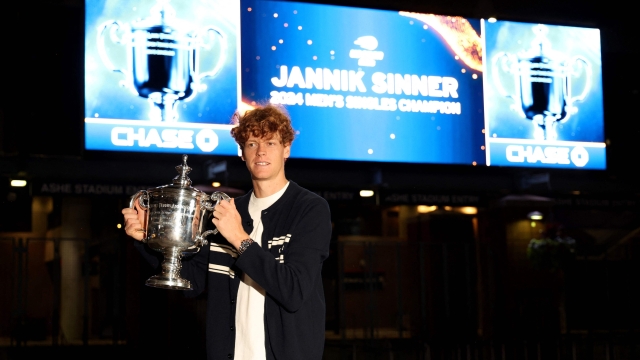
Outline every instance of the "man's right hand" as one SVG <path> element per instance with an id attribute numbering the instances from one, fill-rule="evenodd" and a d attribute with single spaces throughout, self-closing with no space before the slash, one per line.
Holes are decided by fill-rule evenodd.
<path id="1" fill-rule="evenodd" d="M 125 229 L 125 233 L 136 240 L 140 241 L 146 236 L 144 224 L 146 217 L 145 210 L 141 209 L 137 201 L 135 202 L 135 208 L 124 208 L 121 213 L 124 215 Z"/>

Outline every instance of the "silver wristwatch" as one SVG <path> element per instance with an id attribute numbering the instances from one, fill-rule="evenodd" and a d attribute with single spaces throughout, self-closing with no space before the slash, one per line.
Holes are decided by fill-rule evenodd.
<path id="1" fill-rule="evenodd" d="M 247 238 L 249 239 L 242 240 L 238 249 L 238 254 L 241 255 L 253 242 L 253 240 L 251 238 Z"/>

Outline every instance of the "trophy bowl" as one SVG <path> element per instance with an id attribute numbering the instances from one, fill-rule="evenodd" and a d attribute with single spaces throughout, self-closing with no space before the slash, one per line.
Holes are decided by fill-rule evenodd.
<path id="1" fill-rule="evenodd" d="M 222 192 L 214 192 L 211 196 L 191 186 L 191 181 L 186 175 L 192 170 L 187 164 L 187 155 L 182 155 L 183 163 L 175 168 L 180 174 L 174 178 L 172 184 L 139 191 L 131 197 L 130 208 L 135 208 L 136 202 L 146 212 L 146 218 L 144 224 L 145 237 L 141 240 L 151 248 L 163 254 L 163 260 L 161 264 L 161 273 L 150 277 L 146 282 L 147 286 L 167 289 L 182 290 L 192 290 L 190 282 L 180 276 L 181 263 L 183 256 L 197 253 L 202 246 L 209 245 L 206 236 L 218 233 L 217 229 L 204 231 L 210 220 L 214 207 L 222 200 L 230 200 L 229 196 Z"/>

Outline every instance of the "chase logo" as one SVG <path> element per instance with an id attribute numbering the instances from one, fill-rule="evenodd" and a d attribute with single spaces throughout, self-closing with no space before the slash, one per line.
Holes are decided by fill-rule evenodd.
<path id="1" fill-rule="evenodd" d="M 140 147 L 145 148 L 150 147 L 165 148 L 194 149 L 194 134 L 195 136 L 195 145 L 203 152 L 211 152 L 217 147 L 219 142 L 218 136 L 212 129 L 201 129 L 197 133 L 193 130 L 189 129 L 160 129 L 152 128 L 147 130 L 144 128 L 117 126 L 112 128 L 111 133 L 111 143 L 117 147 L 133 147 L 137 144 Z"/>
<path id="2" fill-rule="evenodd" d="M 349 55 L 350 58 L 358 59 L 358 66 L 363 66 L 372 67 L 376 65 L 376 61 L 381 61 L 384 57 L 384 52 L 375 50 L 378 46 L 378 40 L 373 36 L 361 36 L 354 41 L 354 44 L 358 45 L 362 49 L 351 49 Z"/>
<path id="3" fill-rule="evenodd" d="M 589 153 L 583 146 L 576 146 L 571 149 L 570 147 L 552 146 L 535 146 L 513 145 L 506 146 L 506 160 L 511 163 L 523 163 L 562 164 L 566 165 L 571 164 L 579 168 L 584 167 L 589 161 Z"/>

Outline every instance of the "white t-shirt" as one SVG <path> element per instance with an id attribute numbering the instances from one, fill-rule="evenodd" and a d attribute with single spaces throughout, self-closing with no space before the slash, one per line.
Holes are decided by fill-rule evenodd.
<path id="1" fill-rule="evenodd" d="M 235 354 L 234 359 L 239 360 L 266 360 L 264 324 L 264 314 L 265 290 L 246 274 L 243 273 L 239 286 L 236 307 L 236 317 L 235 321 L 236 327 Z M 269 207 L 279 199 L 288 187 L 289 182 L 279 191 L 267 197 L 261 198 L 255 197 L 255 193 L 252 193 L 249 203 L 249 213 L 253 221 L 253 230 L 250 236 L 257 244 L 261 246 L 261 239 L 263 230 L 263 226 L 261 220 L 261 212 L 265 209 Z"/>

